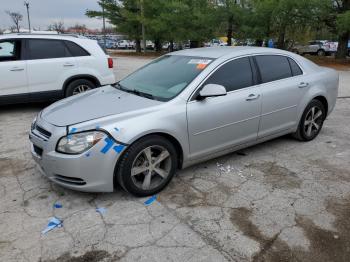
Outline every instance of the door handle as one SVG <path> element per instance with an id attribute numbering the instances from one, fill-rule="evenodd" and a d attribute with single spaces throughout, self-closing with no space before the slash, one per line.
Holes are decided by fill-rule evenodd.
<path id="1" fill-rule="evenodd" d="M 304 88 L 309 86 L 309 83 L 303 82 L 302 82 L 297 86 L 300 88 Z"/>
<path id="2" fill-rule="evenodd" d="M 257 94 L 250 94 L 246 99 L 246 101 L 251 101 L 256 100 L 260 98 L 260 94 L 256 95 Z"/>
<path id="3" fill-rule="evenodd" d="M 24 68 L 14 67 L 15 68 L 11 68 L 10 71 L 16 72 L 17 71 L 24 71 Z"/>
<path id="4" fill-rule="evenodd" d="M 66 63 L 62 66 L 67 67 L 71 67 L 75 65 L 71 63 L 70 63 Z"/>

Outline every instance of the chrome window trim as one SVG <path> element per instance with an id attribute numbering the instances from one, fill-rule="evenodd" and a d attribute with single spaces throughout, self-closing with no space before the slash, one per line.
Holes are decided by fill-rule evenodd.
<path id="1" fill-rule="evenodd" d="M 257 56 L 272 56 L 270 55 L 277 56 L 281 56 L 292 59 L 299 66 L 302 71 L 302 75 L 299 75 L 281 79 L 268 82 L 264 83 L 262 83 L 247 87 L 234 90 L 227 92 L 227 94 L 230 94 L 237 91 L 255 87 L 263 85 L 272 83 L 276 83 L 280 81 L 284 81 L 284 80 L 302 76 L 306 75 L 305 72 L 304 68 L 301 66 L 299 62 L 295 60 L 292 56 L 286 54 L 272 53 L 256 53 L 258 54 L 253 54 L 243 55 L 228 59 L 228 60 L 224 61 L 213 69 L 197 86 L 193 92 L 192 92 L 187 101 L 189 103 L 193 102 L 194 101 L 196 102 L 194 95 L 197 93 L 198 89 L 202 88 L 203 83 L 213 74 L 220 68 L 226 64 L 232 61 L 242 58 L 253 58 Z"/>

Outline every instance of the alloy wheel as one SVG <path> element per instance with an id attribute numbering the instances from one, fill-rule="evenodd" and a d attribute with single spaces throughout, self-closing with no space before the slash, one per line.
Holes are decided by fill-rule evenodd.
<path id="1" fill-rule="evenodd" d="M 170 154 L 168 150 L 161 146 L 150 146 L 143 150 L 138 154 L 133 162 L 131 170 L 131 177 L 134 185 L 140 189 L 145 190 L 151 190 L 157 187 L 164 182 L 169 175 L 171 170 L 172 164 Z"/>
<path id="2" fill-rule="evenodd" d="M 80 85 L 74 88 L 73 93 L 73 95 L 76 95 L 87 91 L 93 89 L 90 86 L 86 85 L 82 84 L 84 85 Z"/>
<path id="3" fill-rule="evenodd" d="M 318 133 L 319 132 L 322 125 L 323 119 L 323 113 L 321 109 L 317 106 L 313 106 L 308 112 L 306 115 L 306 117 L 304 123 L 304 130 L 305 134 L 309 137 L 311 137 Z"/>

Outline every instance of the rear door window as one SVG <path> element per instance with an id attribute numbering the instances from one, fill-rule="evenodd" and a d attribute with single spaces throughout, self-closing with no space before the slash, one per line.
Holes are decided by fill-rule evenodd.
<path id="1" fill-rule="evenodd" d="M 28 39 L 27 45 L 28 55 L 28 60 L 45 59 L 62 58 L 70 56 L 67 48 L 63 41 L 59 40 L 39 39 Z"/>
<path id="2" fill-rule="evenodd" d="M 204 85 L 209 84 L 216 84 L 224 86 L 228 92 L 240 89 L 254 85 L 253 82 L 253 74 L 252 72 L 249 58 L 245 57 L 231 61 L 227 63 L 222 66 L 209 77 L 206 81 Z"/>
<path id="3" fill-rule="evenodd" d="M 2 40 L 4 41 L 0 41 L 0 62 L 13 61 L 20 60 L 21 58 L 21 41 L 19 40 Z"/>
<path id="4" fill-rule="evenodd" d="M 292 77 L 292 73 L 290 65 L 287 57 L 275 55 L 263 55 L 261 56 L 256 56 L 256 61 L 260 71 L 262 83 L 265 83 L 274 81 L 287 78 Z"/>
<path id="5" fill-rule="evenodd" d="M 68 48 L 71 55 L 71 56 L 75 57 L 84 56 L 89 56 L 90 54 L 84 49 L 75 43 L 70 41 L 65 41 L 66 44 Z"/>

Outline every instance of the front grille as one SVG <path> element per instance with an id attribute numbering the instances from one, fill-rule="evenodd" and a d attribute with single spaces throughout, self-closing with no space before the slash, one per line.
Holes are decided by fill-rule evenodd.
<path id="1" fill-rule="evenodd" d="M 54 179 L 62 183 L 73 185 L 76 185 L 81 186 L 86 184 L 86 183 L 83 179 L 74 177 L 68 177 L 60 175 L 55 174 Z"/>
<path id="2" fill-rule="evenodd" d="M 43 152 L 43 151 L 44 150 L 39 147 L 33 144 L 33 148 L 35 153 L 39 156 L 41 157 Z"/>
<path id="3" fill-rule="evenodd" d="M 52 134 L 48 131 L 36 124 L 34 124 L 34 129 L 35 129 L 43 136 L 47 138 L 50 138 Z"/>

